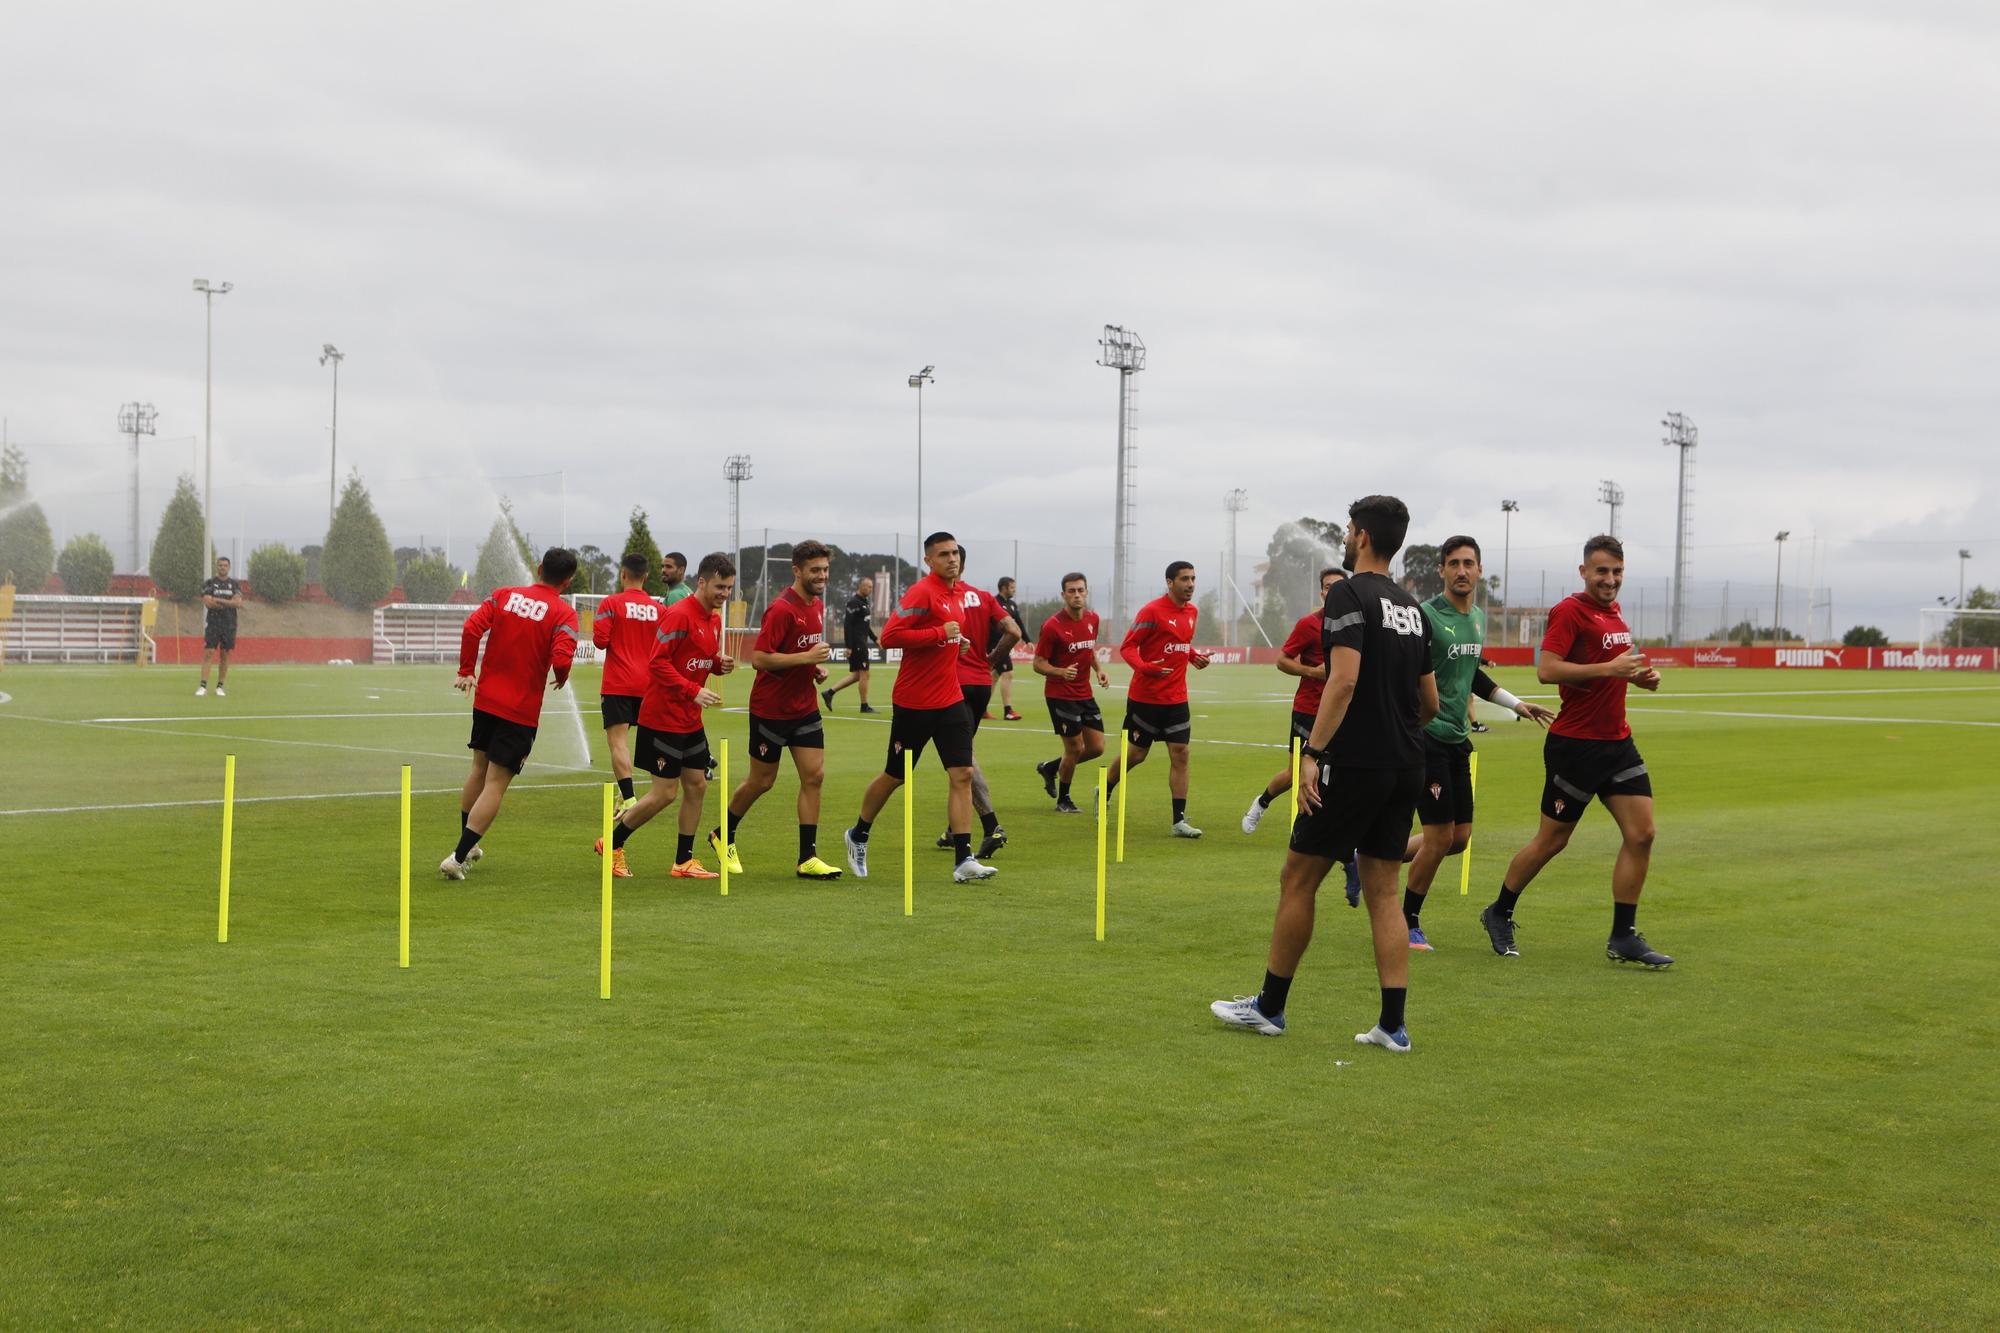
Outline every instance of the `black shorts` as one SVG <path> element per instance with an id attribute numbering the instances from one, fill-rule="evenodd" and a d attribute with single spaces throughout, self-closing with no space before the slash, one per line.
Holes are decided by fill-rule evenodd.
<path id="1" fill-rule="evenodd" d="M 869 649 L 865 647 L 849 649 L 847 661 L 849 673 L 866 673 L 871 670 L 871 659 Z"/>
<path id="2" fill-rule="evenodd" d="M 1133 748 L 1148 749 L 1157 739 L 1176 744 L 1186 744 L 1191 736 L 1191 723 L 1188 703 L 1156 704 L 1128 700 L 1124 726 Z"/>
<path id="3" fill-rule="evenodd" d="M 641 700 L 640 696 L 606 694 L 601 696 L 600 707 L 603 727 L 607 729 L 615 725 L 637 726 Z"/>
<path id="4" fill-rule="evenodd" d="M 970 734 L 975 736 L 990 705 L 994 687 L 990 686 L 962 685 L 963 705 L 970 727 Z"/>
<path id="5" fill-rule="evenodd" d="M 993 665 L 993 669 L 996 674 L 1012 673 L 1015 669 L 1011 651 L 1007 656 L 1003 657 L 998 663 Z"/>
<path id="6" fill-rule="evenodd" d="M 1104 732 L 1104 722 L 1100 709 L 1094 699 L 1061 699 L 1044 696 L 1055 733 L 1064 737 L 1077 736 L 1087 731 Z"/>
<path id="7" fill-rule="evenodd" d="M 1379 769 L 1324 767 L 1319 770 L 1321 805 L 1317 811 L 1301 813 L 1293 827 L 1290 848 L 1297 853 L 1344 862 L 1355 853 L 1400 863 L 1405 853 L 1418 798 L 1422 792 L 1424 772 L 1421 768 Z"/>
<path id="8" fill-rule="evenodd" d="M 237 631 L 235 623 L 221 624 L 205 623 L 203 641 L 205 649 L 220 649 L 226 651 L 233 651 L 236 645 Z"/>
<path id="9" fill-rule="evenodd" d="M 1614 741 L 1594 740 L 1549 734 L 1544 745 L 1545 783 L 1540 812 L 1561 822 L 1577 823 L 1591 798 L 1624 795 L 1652 797 L 1649 772 L 1635 744 L 1629 737 Z"/>
<path id="10" fill-rule="evenodd" d="M 772 719 L 750 714 L 749 754 L 753 761 L 776 763 L 785 748 L 802 749 L 824 749 L 824 727 L 820 712 L 816 712 L 793 719 Z"/>
<path id="11" fill-rule="evenodd" d="M 1291 724 L 1285 743 L 1289 754 L 1294 737 L 1302 744 L 1309 743 L 1311 731 L 1316 720 L 1316 714 L 1295 711 L 1291 712 Z"/>
<path id="12" fill-rule="evenodd" d="M 652 730 L 641 724 L 633 748 L 634 771 L 642 771 L 656 778 L 672 778 L 681 776 L 684 770 L 705 772 L 712 762 L 705 730 L 682 733 Z"/>
<path id="13" fill-rule="evenodd" d="M 475 708 L 468 748 L 484 753 L 489 762 L 498 764 L 517 775 L 521 773 L 535 741 L 538 728 L 515 722 Z"/>
<path id="14" fill-rule="evenodd" d="M 1424 788 L 1418 803 L 1418 821 L 1424 825 L 1453 824 L 1472 824 L 1474 816 L 1474 805 L 1471 780 L 1470 759 L 1473 749 L 1469 741 L 1453 744 L 1440 741 L 1426 733 L 1423 739 L 1425 762 Z"/>
<path id="15" fill-rule="evenodd" d="M 904 775 L 904 753 L 909 753 L 912 766 L 919 759 L 926 745 L 935 743 L 941 765 L 946 768 L 967 767 L 973 763 L 972 728 L 967 719 L 965 706 L 961 704 L 935 709 L 920 709 L 893 706 L 890 737 L 884 772 L 900 780 Z"/>

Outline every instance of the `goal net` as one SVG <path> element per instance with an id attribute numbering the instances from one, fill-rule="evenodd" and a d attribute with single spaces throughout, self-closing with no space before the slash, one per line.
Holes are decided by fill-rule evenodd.
<path id="1" fill-rule="evenodd" d="M 1992 646 L 2000 643 L 2000 609 L 1966 609 L 1944 606 L 1919 607 L 1919 649 L 1917 666 L 1921 669 L 1960 668 L 2000 664 L 2000 654 L 1991 653 Z"/>

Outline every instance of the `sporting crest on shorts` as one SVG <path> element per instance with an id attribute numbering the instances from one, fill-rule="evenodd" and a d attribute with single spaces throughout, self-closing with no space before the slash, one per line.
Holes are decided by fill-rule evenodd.
<path id="1" fill-rule="evenodd" d="M 1428 789 L 1434 801 L 1435 800 L 1441 799 L 1441 792 L 1442 788 L 1440 783 L 1431 783 Z"/>
<path id="2" fill-rule="evenodd" d="M 1564 799 L 1558 798 L 1553 803 L 1553 810 L 1556 815 L 1560 816 L 1565 808 Z"/>

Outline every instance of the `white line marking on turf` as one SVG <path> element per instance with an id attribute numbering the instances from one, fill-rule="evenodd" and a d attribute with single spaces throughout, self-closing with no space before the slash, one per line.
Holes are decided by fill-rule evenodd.
<path id="1" fill-rule="evenodd" d="M 1631 713 L 1649 716 L 1678 714 L 1683 715 L 1775 720 L 1881 724 L 1890 725 L 1930 725 L 1984 728 L 2000 728 L 2000 721 L 1844 715 L 1800 714 L 1728 710 L 1684 709 L 1648 706 L 1630 708 Z"/>
<path id="2" fill-rule="evenodd" d="M 87 805 L 59 807 L 0 809 L 0 816 L 114 812 L 122 811 L 219 806 L 223 802 L 218 798 Z M 299 794 L 278 796 L 236 797 L 236 805 L 351 799 L 398 797 L 401 789 Z M 550 783 L 524 783 L 509 786 L 509 793 L 553 789 L 595 788 L 603 785 L 595 782 L 554 782 Z M 462 792 L 462 786 L 413 789 L 412 795 L 441 795 Z"/>
<path id="3" fill-rule="evenodd" d="M 210 714 L 159 716 L 101 717 L 81 720 L 88 724 L 141 724 L 228 721 L 262 721 L 285 722 L 308 720 L 351 720 L 377 718 L 392 719 L 447 717 L 460 716 L 470 718 L 470 710 L 448 710 L 421 712 L 357 712 L 290 714 Z"/>

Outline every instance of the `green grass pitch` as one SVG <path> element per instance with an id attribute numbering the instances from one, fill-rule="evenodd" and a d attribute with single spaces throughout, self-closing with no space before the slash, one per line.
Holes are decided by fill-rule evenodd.
<path id="1" fill-rule="evenodd" d="M 1134 774 L 1126 862 L 1112 871 L 1108 940 L 1093 942 L 1092 821 L 1052 813 L 1029 766 L 1055 752 L 1034 678 L 1019 677 L 1020 724 L 987 723 L 978 746 L 1012 840 L 987 886 L 951 885 L 936 763 L 920 768 L 917 915 L 902 917 L 900 802 L 877 824 L 872 881 L 797 882 L 790 769 L 745 825 L 734 892 L 666 878 L 672 825 L 656 821 L 630 847 L 638 878 L 618 883 L 615 998 L 598 999 L 597 773 L 561 768 L 568 723 L 554 714 L 466 884 L 441 883 L 433 867 L 454 842 L 467 708 L 444 667 L 239 669 L 226 699 L 193 699 L 191 669 L 7 668 L 0 688 L 0 1326 L 399 1326 L 1542 1327 L 1637 1321 L 1700 1326 L 1992 1326 L 1999 1321 L 2000 681 L 1961 674 L 1677 672 L 1633 716 L 1656 781 L 1660 837 L 1640 925 L 1679 965 L 1656 975 L 1605 962 L 1613 826 L 1599 811 L 1520 904 L 1522 959 L 1494 958 L 1475 918 L 1536 815 L 1539 733 L 1522 723 L 1483 736 L 1472 896 L 1448 860 L 1424 920 L 1439 951 L 1413 960 L 1410 1058 L 1353 1045 L 1377 1004 L 1364 919 L 1329 888 L 1280 1041 L 1221 1028 L 1205 1006 L 1260 981 L 1284 821 L 1244 838 L 1236 821 L 1280 759 L 1287 690 L 1270 668 L 1217 668 L 1197 677 L 1191 844 L 1168 838 L 1164 755 Z M 830 861 L 887 737 L 844 693 L 831 723 L 821 849 Z M 396 967 L 396 772 L 416 766 L 413 967 Z M 239 777 L 231 942 L 214 939 L 223 755 L 236 753 Z M 602 763 L 593 671 L 577 672 L 593 765 Z M 719 719 L 742 770 L 744 714 Z"/>

